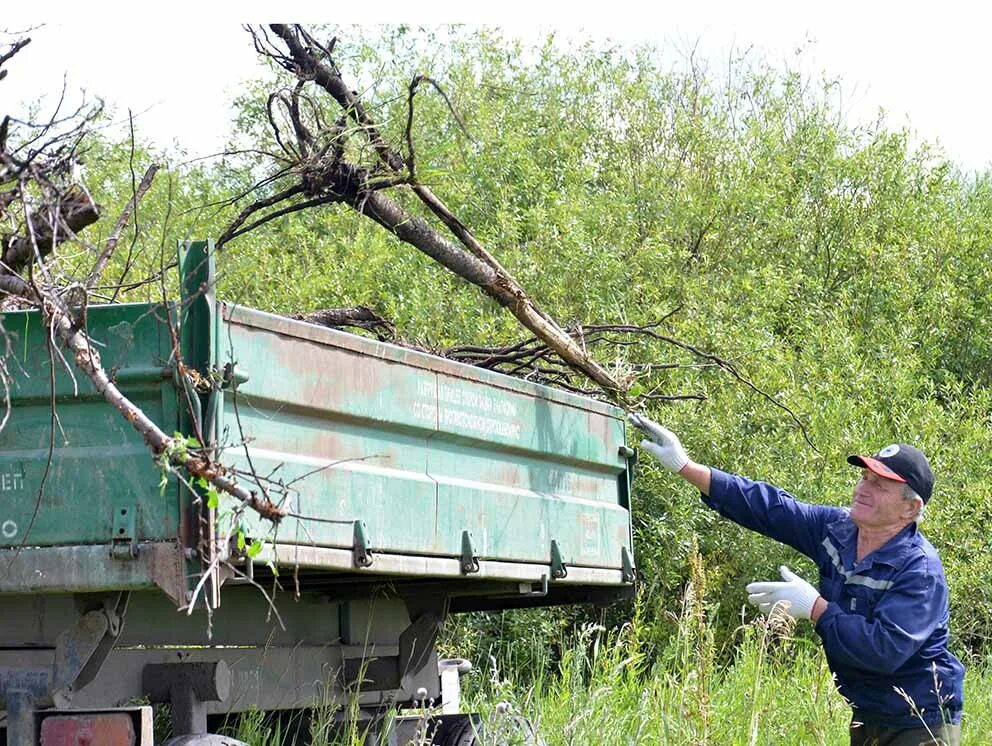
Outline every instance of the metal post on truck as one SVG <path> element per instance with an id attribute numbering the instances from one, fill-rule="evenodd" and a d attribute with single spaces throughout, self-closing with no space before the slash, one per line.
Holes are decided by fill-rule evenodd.
<path id="1" fill-rule="evenodd" d="M 220 402 L 218 372 L 219 317 L 217 312 L 214 244 L 212 240 L 181 241 L 178 246 L 180 280 L 179 331 L 179 357 L 174 367 L 179 398 L 179 433 L 194 437 L 206 448 L 217 449 L 217 444 Z M 216 526 L 217 510 L 210 505 L 205 493 L 194 483 L 179 486 L 181 505 L 186 514 L 183 521 L 184 546 L 197 549 L 186 557 L 188 585 L 187 595 L 192 594 L 195 581 L 205 573 L 211 573 L 203 588 L 203 602 L 213 610 L 221 604 L 219 559 L 226 556 L 228 548 L 219 546 Z"/>

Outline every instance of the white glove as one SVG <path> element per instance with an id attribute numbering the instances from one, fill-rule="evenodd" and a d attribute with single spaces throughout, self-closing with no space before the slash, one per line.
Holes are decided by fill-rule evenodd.
<path id="1" fill-rule="evenodd" d="M 794 573 L 787 566 L 780 566 L 780 572 L 784 582 L 771 581 L 749 583 L 746 588 L 749 602 L 756 605 L 764 615 L 770 615 L 775 604 L 782 604 L 782 610 L 792 617 L 799 619 L 810 619 L 815 601 L 821 596 L 815 587 Z"/>
<path id="2" fill-rule="evenodd" d="M 631 424 L 643 431 L 649 438 L 641 441 L 641 447 L 656 457 L 666 469 L 674 473 L 678 472 L 689 463 L 689 458 L 676 435 L 664 427 L 647 418 L 631 412 L 629 419 Z"/>

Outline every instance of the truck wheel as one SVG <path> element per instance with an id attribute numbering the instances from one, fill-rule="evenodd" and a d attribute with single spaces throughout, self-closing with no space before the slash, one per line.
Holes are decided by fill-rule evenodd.
<path id="1" fill-rule="evenodd" d="M 451 727 L 446 728 L 440 727 L 435 733 L 431 740 L 432 746 L 477 746 L 477 741 L 475 736 L 476 730 L 470 719 L 466 718 L 456 723 Z"/>
<path id="2" fill-rule="evenodd" d="M 250 745 L 232 737 L 209 734 L 198 734 L 179 736 L 169 740 L 162 746 L 248 746 Z"/>

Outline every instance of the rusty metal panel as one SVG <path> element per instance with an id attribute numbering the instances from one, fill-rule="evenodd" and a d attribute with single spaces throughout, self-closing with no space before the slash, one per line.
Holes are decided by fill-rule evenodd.
<path id="1" fill-rule="evenodd" d="M 53 350 L 51 358 L 37 311 L 4 313 L 0 319 L 6 332 L 12 336 L 13 358 L 7 362 L 12 375 L 10 420 L 0 435 L 0 547 L 98 544 L 109 542 L 120 509 L 133 511 L 134 541 L 176 538 L 179 517 L 175 484 L 171 482 L 163 493 L 159 487 L 160 476 L 142 439 L 123 418 L 106 404 L 85 376 Z M 158 305 L 131 304 L 89 308 L 87 329 L 98 346 L 103 363 L 125 393 L 169 432 L 176 426 L 168 421 L 165 391 L 174 390 L 166 368 L 171 347 L 164 309 Z"/>
<path id="2" fill-rule="evenodd" d="M 228 360 L 246 380 L 224 401 L 222 430 L 228 434 L 227 457 L 248 470 L 250 460 L 258 475 L 276 474 L 289 491 L 293 511 L 316 520 L 286 520 L 278 532 L 278 542 L 348 549 L 356 542 L 351 522 L 363 521 L 373 550 L 411 556 L 457 557 L 463 550 L 463 532 L 470 531 L 480 560 L 526 563 L 551 563 L 551 540 L 555 540 L 566 565 L 620 569 L 623 548 L 630 552 L 630 514 L 625 502 L 624 424 L 620 410 L 602 403 L 406 349 L 230 305 L 222 309 Z M 255 524 L 255 532 L 264 536 L 265 524 Z"/>

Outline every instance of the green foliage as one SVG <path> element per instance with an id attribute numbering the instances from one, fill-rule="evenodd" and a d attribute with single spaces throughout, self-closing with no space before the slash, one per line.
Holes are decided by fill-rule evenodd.
<path id="1" fill-rule="evenodd" d="M 796 635 L 789 618 L 757 619 L 734 628 L 732 657 L 724 661 L 710 644 L 716 631 L 710 616 L 714 608 L 706 597 L 702 569 L 697 560 L 693 580 L 687 586 L 674 621 L 674 632 L 653 664 L 645 646 L 653 631 L 645 626 L 647 598 L 641 595 L 636 612 L 625 626 L 612 630 L 589 624 L 559 638 L 561 654 L 550 676 L 547 666 L 529 670 L 497 658 L 463 678 L 469 708 L 484 712 L 492 711 L 495 702 L 508 701 L 532 721 L 550 746 L 585 743 L 620 744 L 818 744 L 847 744 L 850 709 L 837 692 L 819 645 Z M 990 668 L 986 662 L 970 668 L 965 682 L 969 700 L 963 723 L 965 742 L 979 742 L 992 720 Z"/>
<path id="2" fill-rule="evenodd" d="M 543 638 L 553 640 L 555 649 L 534 647 L 517 658 L 518 646 L 508 645 L 490 657 L 478 656 L 476 667 L 462 678 L 463 710 L 481 712 L 488 722 L 500 723 L 499 703 L 510 703 L 509 712 L 529 718 L 548 746 L 569 746 L 573 744 L 713 745 L 794 744 L 840 746 L 849 742 L 850 709 L 835 688 L 819 645 L 797 635 L 789 617 L 758 618 L 733 629 L 733 654 L 725 661 L 712 644 L 717 630 L 712 621 L 716 609 L 706 592 L 712 572 L 691 549 L 690 579 L 673 615 L 674 631 L 662 650 L 649 655 L 651 601 L 641 592 L 629 621 L 614 630 L 587 623 Z M 967 707 L 963 722 L 964 743 L 979 743 L 992 724 L 992 659 L 973 664 L 966 676 Z M 249 743 L 280 745 L 283 720 L 249 711 L 230 732 Z M 334 734 L 322 725 L 335 708 L 323 706 L 313 713 L 309 730 L 316 746 L 351 746 L 364 743 L 360 729 L 339 728 Z M 507 742 L 483 736 L 480 746 L 499 746 Z"/>
<path id="3" fill-rule="evenodd" d="M 684 365 L 658 374 L 664 394 L 705 393 L 706 402 L 652 405 L 647 413 L 677 431 L 694 459 L 778 484 L 809 501 L 845 505 L 855 476 L 843 457 L 901 440 L 916 443 L 931 457 L 938 483 L 923 530 L 941 553 L 951 587 L 953 645 L 964 655 L 984 656 L 992 629 L 992 550 L 983 526 L 992 516 L 988 462 L 992 376 L 992 184 L 989 174 L 963 174 L 928 145 L 911 149 L 907 132 L 890 130 L 883 119 L 862 125 L 844 121 L 840 87 L 742 57 L 718 75 L 693 61 L 670 65 L 657 49 L 627 50 L 588 43 L 566 47 L 553 40 L 531 49 L 491 31 L 379 28 L 339 33 L 338 60 L 397 149 L 405 151 L 406 86 L 415 73 L 429 73 L 444 88 L 468 135 L 439 96 L 424 87 L 417 95 L 413 133 L 419 174 L 555 319 L 644 324 L 674 311 L 664 332 L 731 361 L 750 382 L 801 421 L 742 383 L 683 350 L 652 340 L 608 363 L 647 360 Z M 439 266 L 347 208 L 330 206 L 272 222 L 232 243 L 220 259 L 221 297 L 282 314 L 363 304 L 394 320 L 404 336 L 430 346 L 506 343 L 523 336 L 514 318 Z M 780 562 L 798 563 L 793 552 L 717 519 L 688 488 L 644 461 L 636 486 L 634 513 L 642 603 L 639 635 L 652 660 L 663 658 L 678 635 L 677 605 L 689 580 L 688 559 L 697 543 L 707 565 L 714 648 L 722 659 L 731 658 L 747 581 L 771 576 Z M 214 206 L 261 175 L 255 155 L 204 166 L 171 167 L 145 203 L 132 257 L 136 276 L 152 275 L 169 262 L 175 238 L 217 235 L 235 211 Z M 481 616 L 449 632 L 478 652 L 503 634 L 523 665 L 532 665 L 557 632 L 590 617 L 582 610 Z M 123 204 L 131 183 L 118 170 L 130 157 L 125 145 L 95 144 L 98 198 L 109 206 Z M 236 142 L 268 146 L 261 83 L 241 98 Z M 619 609 L 597 619 L 611 628 L 631 610 Z M 125 295 L 138 300 L 161 291 L 147 284 Z M 416 213 L 416 203 L 399 189 L 394 196 Z M 139 148 L 136 170 L 154 154 Z"/>
<path id="4" fill-rule="evenodd" d="M 229 724 L 223 729 L 225 734 L 229 734 L 241 741 L 256 746 L 280 746 L 284 743 L 283 732 L 283 725 L 279 720 L 260 710 L 253 709 L 242 713 L 239 717 L 231 718 Z"/>

